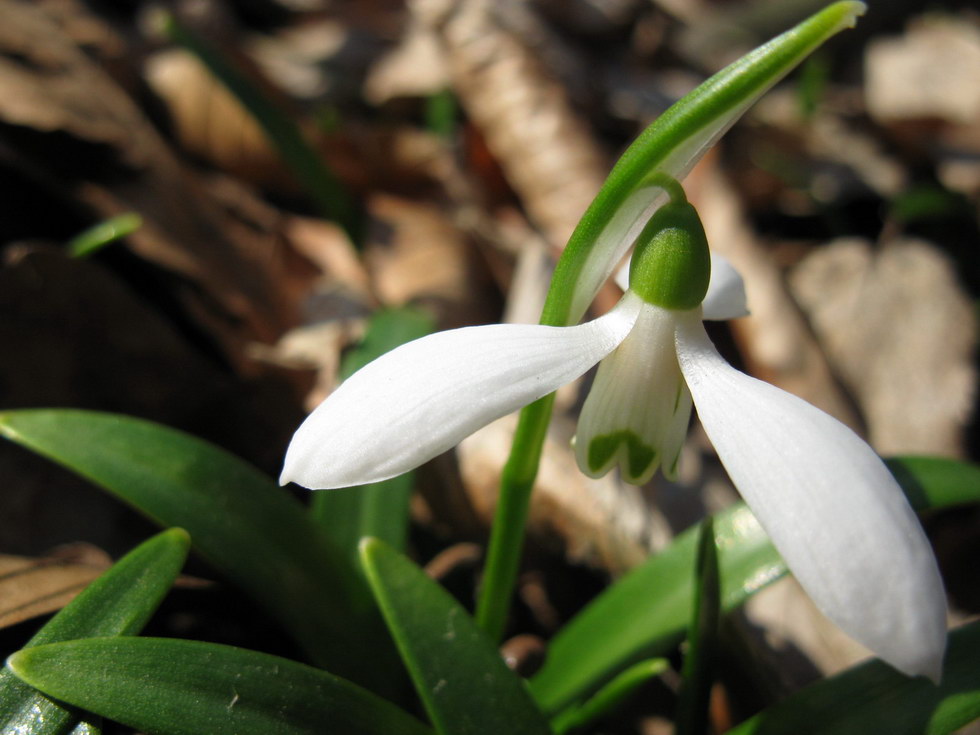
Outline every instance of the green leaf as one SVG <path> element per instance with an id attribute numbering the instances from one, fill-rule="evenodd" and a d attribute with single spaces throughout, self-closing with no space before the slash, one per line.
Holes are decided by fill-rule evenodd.
<path id="1" fill-rule="evenodd" d="M 821 52 L 807 60 L 801 69 L 797 89 L 799 107 L 801 115 L 808 120 L 813 117 L 825 94 L 831 65 L 825 53 Z"/>
<path id="2" fill-rule="evenodd" d="M 612 585 L 577 615 L 552 639 L 544 666 L 530 682 L 532 692 L 545 712 L 554 713 L 576 703 L 635 660 L 665 654 L 682 639 L 692 605 L 693 588 L 690 572 L 696 555 L 696 528 L 679 535 L 672 545 Z M 747 507 L 741 502 L 714 516 L 715 538 L 719 559 L 722 611 L 728 611 L 742 604 L 750 596 L 786 573 L 786 566 Z M 887 462 L 913 504 L 919 510 L 980 501 L 980 482 L 976 482 L 977 468 L 952 459 L 898 458 Z"/>
<path id="3" fill-rule="evenodd" d="M 980 501 L 980 467 L 966 462 L 946 458 L 922 456 L 905 456 L 886 459 L 885 463 L 898 481 L 914 509 L 919 511 L 976 502 Z"/>
<path id="4" fill-rule="evenodd" d="M 27 410 L 0 413 L 0 434 L 63 465 L 94 482 L 164 526 L 179 526 L 189 530 L 196 550 L 229 579 L 244 589 L 282 623 L 315 661 L 364 684 L 391 673 L 391 666 L 382 665 L 379 656 L 394 656 L 363 579 L 346 554 L 329 542 L 301 505 L 252 466 L 214 446 L 176 430 L 131 417 L 77 410 Z"/>
<path id="5" fill-rule="evenodd" d="M 452 89 L 446 88 L 431 94 L 426 98 L 425 111 L 425 117 L 426 129 L 434 135 L 447 141 L 451 141 L 457 131 L 458 125 L 458 104 Z"/>
<path id="6" fill-rule="evenodd" d="M 723 69 L 672 106 L 639 136 L 619 160 L 572 235 L 557 266 L 542 317 L 542 323 L 561 326 L 577 322 L 654 211 L 667 199 L 661 181 L 680 180 L 715 142 L 756 100 L 831 36 L 855 24 L 857 17 L 865 11 L 864 3 L 847 1 L 833 4 Z"/>
<path id="7" fill-rule="evenodd" d="M 369 536 L 379 538 L 398 550 L 404 549 L 409 523 L 409 504 L 414 482 L 414 473 L 407 473 L 391 480 L 358 487 L 314 492 L 311 504 L 311 514 L 337 546 L 345 550 L 356 560 L 358 544 L 361 538 Z M 380 311 L 373 315 L 362 343 L 345 356 L 340 372 L 343 380 L 373 360 L 400 345 L 429 334 L 433 328 L 432 318 L 417 309 L 399 308 Z"/>
<path id="8" fill-rule="evenodd" d="M 432 735 L 429 728 L 388 701 L 330 673 L 286 659 L 224 645 L 173 639 L 137 638 L 99 638 L 24 649 L 9 658 L 7 664 L 21 679 L 57 698 L 142 731 L 168 735 L 251 735 L 332 732 L 348 735 Z"/>
<path id="9" fill-rule="evenodd" d="M 88 713 L 83 720 L 70 731 L 72 735 L 101 735 L 102 730 L 101 725 L 102 718 L 92 714 Z"/>
<path id="10" fill-rule="evenodd" d="M 697 583 L 693 601 L 692 617 L 687 638 L 688 642 L 682 673 L 682 684 L 678 699 L 675 727 L 675 735 L 700 735 L 707 731 L 710 692 L 713 681 L 713 662 L 720 616 L 720 585 L 717 550 L 712 521 L 709 517 L 700 525 L 695 575 Z"/>
<path id="11" fill-rule="evenodd" d="M 552 720 L 551 725 L 554 732 L 558 735 L 562 735 L 571 730 L 584 727 L 612 710 L 634 693 L 640 686 L 669 669 L 670 665 L 668 660 L 661 658 L 642 661 L 627 668 L 581 705 L 566 710 Z"/>
<path id="12" fill-rule="evenodd" d="M 187 533 L 180 528 L 163 532 L 140 545 L 119 560 L 83 590 L 72 602 L 60 611 L 26 644 L 26 648 L 79 638 L 114 635 L 134 635 L 140 631 L 171 587 L 186 558 L 190 543 Z M 79 723 L 79 714 L 56 703 L 16 679 L 9 670 L 3 668 L 0 672 L 0 731 L 7 733 L 30 733 L 34 735 L 75 732 L 98 732 L 93 722 Z"/>
<path id="13" fill-rule="evenodd" d="M 74 237 L 67 245 L 68 253 L 75 258 L 83 258 L 91 255 L 106 246 L 135 232 L 142 224 L 142 219 L 138 213 L 130 212 L 115 216 L 97 224 Z"/>
<path id="14" fill-rule="evenodd" d="M 947 735 L 980 718 L 980 622 L 975 622 L 953 631 L 950 635 L 940 687 L 927 680 L 903 676 L 881 661 L 875 660 L 809 686 L 729 731 L 729 735 L 866 735 L 870 733 L 887 733 L 891 735 Z"/>
<path id="15" fill-rule="evenodd" d="M 553 713 L 579 700 L 635 660 L 665 654 L 680 641 L 690 621 L 694 589 L 691 571 L 694 567 L 697 549 L 697 532 L 696 527 L 680 534 L 671 546 L 622 578 L 600 595 L 559 631 L 549 645 L 548 656 L 542 668 L 530 682 L 532 692 L 546 712 Z M 718 548 L 722 582 L 721 593 L 723 609 L 730 609 L 740 604 L 751 594 L 784 574 L 785 567 L 759 524 L 744 504 L 738 504 L 714 516 L 715 542 Z"/>
<path id="16" fill-rule="evenodd" d="M 461 606 L 441 587 L 412 562 L 377 539 L 365 539 L 361 544 L 361 555 L 365 571 L 382 612 L 430 718 L 441 735 L 483 735 L 487 733 L 507 733 L 511 735 L 546 735 L 551 731 L 517 674 L 508 669 L 495 647 Z"/>

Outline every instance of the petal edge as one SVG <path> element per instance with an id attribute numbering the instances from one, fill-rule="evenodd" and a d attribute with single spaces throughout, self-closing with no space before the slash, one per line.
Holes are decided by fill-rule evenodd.
<path id="1" fill-rule="evenodd" d="M 806 591 L 822 611 L 843 630 L 907 676 L 924 675 L 938 682 L 945 645 L 945 596 L 936 561 L 925 534 L 895 480 L 873 450 L 844 425 L 802 400 L 733 369 L 716 351 L 700 323 L 685 322 L 677 330 L 678 357 L 705 430 L 735 484 Z"/>
<path id="2" fill-rule="evenodd" d="M 543 396 L 584 373 L 621 342 L 630 331 L 638 313 L 640 300 L 630 293 L 605 316 L 575 327 L 552 327 L 536 325 L 492 325 L 451 330 L 430 335 L 397 348 L 359 370 L 317 407 L 297 430 L 288 448 L 280 483 L 293 482 L 312 489 L 329 489 L 382 481 L 406 472 L 447 450 L 478 428 Z"/>

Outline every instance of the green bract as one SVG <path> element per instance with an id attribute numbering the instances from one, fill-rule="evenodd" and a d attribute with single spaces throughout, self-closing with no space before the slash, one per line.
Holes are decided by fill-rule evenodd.
<path id="1" fill-rule="evenodd" d="M 540 322 L 561 327 L 578 322 L 601 287 L 656 209 L 675 197 L 671 181 L 679 181 L 744 112 L 809 54 L 839 31 L 853 26 L 866 9 L 865 3 L 848 0 L 834 3 L 720 71 L 667 110 L 648 127 L 624 153 L 574 231 L 557 266 Z"/>

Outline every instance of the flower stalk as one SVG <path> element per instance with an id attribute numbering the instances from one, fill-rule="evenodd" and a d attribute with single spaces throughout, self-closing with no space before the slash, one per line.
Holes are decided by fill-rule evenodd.
<path id="1" fill-rule="evenodd" d="M 540 320 L 541 325 L 566 326 L 581 319 L 601 285 L 609 276 L 660 207 L 669 201 L 687 201 L 678 182 L 730 126 L 763 94 L 787 74 L 814 49 L 841 30 L 852 27 L 865 9 L 863 2 L 837 2 L 716 74 L 666 111 L 627 149 L 574 231 L 556 267 Z M 522 408 L 511 451 L 503 471 L 476 614 L 479 624 L 495 640 L 502 635 L 517 574 L 532 491 L 554 402 L 553 394 Z"/>
<path id="2" fill-rule="evenodd" d="M 502 633 L 518 567 L 529 500 L 547 430 L 554 390 L 600 365 L 581 415 L 576 436 L 576 459 L 583 473 L 597 477 L 618 466 L 624 481 L 642 485 L 660 467 L 668 478 L 676 473 L 679 454 L 693 407 L 734 483 L 805 590 L 828 617 L 903 673 L 939 678 L 945 646 L 945 594 L 930 544 L 898 485 L 876 453 L 846 426 L 796 397 L 735 370 L 718 354 L 701 321 L 706 318 L 725 319 L 746 314 L 741 278 L 717 256 L 711 256 L 698 216 L 675 180 L 767 85 L 783 73 L 812 42 L 815 22 L 824 37 L 848 23 L 862 6 L 841 2 L 736 64 L 739 73 L 724 72 L 669 114 L 689 135 L 678 140 L 644 133 L 639 151 L 627 152 L 617 171 L 655 142 L 668 147 L 657 151 L 665 165 L 630 179 L 614 173 L 608 186 L 626 196 L 622 207 L 593 206 L 579 225 L 579 246 L 567 248 L 557 271 L 577 274 L 572 282 L 556 276 L 543 321 L 558 320 L 568 326 L 498 324 L 440 332 L 405 344 L 363 367 L 331 394 L 298 429 L 287 452 L 281 480 L 326 489 L 376 482 L 404 473 L 456 445 L 464 436 L 525 405 L 505 471 L 478 612 L 479 623 L 496 638 Z M 622 253 L 635 246 L 622 300 L 601 318 L 575 325 L 602 280 L 613 272 Z M 600 236 L 591 244 L 581 239 L 597 228 Z"/>

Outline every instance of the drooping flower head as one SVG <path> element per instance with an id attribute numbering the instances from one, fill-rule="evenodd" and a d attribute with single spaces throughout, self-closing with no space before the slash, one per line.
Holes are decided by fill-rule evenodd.
<path id="1" fill-rule="evenodd" d="M 378 482 L 414 469 L 486 424 L 548 394 L 601 363 L 582 412 L 575 442 L 577 460 L 584 473 L 597 477 L 618 466 L 625 481 L 642 484 L 659 469 L 673 477 L 693 404 L 729 475 L 804 588 L 828 618 L 902 672 L 938 679 L 945 645 L 945 597 L 935 560 L 923 531 L 895 480 L 873 450 L 848 428 L 802 400 L 735 370 L 717 353 L 702 325 L 702 318 L 729 318 L 746 314 L 741 280 L 725 262 L 711 256 L 698 216 L 675 181 L 759 94 L 824 37 L 851 23 L 861 4 L 841 2 L 812 19 L 767 45 L 696 90 L 686 111 L 665 114 L 658 138 L 648 130 L 620 162 L 581 223 L 557 269 L 543 321 L 561 324 L 577 321 L 621 256 L 635 244 L 625 296 L 611 312 L 578 326 L 490 325 L 442 332 L 408 343 L 360 369 L 328 397 L 298 429 L 288 449 L 281 480 L 318 490 Z M 659 141 L 668 148 L 653 155 L 643 148 Z M 691 127 L 690 136 L 676 138 L 674 125 Z M 636 161 L 654 161 L 654 171 L 641 168 Z"/>
<path id="2" fill-rule="evenodd" d="M 352 375 L 307 418 L 290 443 L 281 479 L 318 489 L 376 482 L 406 472 L 449 448 L 480 427 L 559 388 L 601 360 L 599 372 L 584 406 L 575 443 L 579 466 L 590 476 L 602 475 L 618 464 L 625 481 L 643 483 L 660 467 L 673 476 L 693 404 L 729 475 L 800 582 L 824 613 L 847 632 L 903 672 L 938 678 L 945 638 L 945 600 L 941 581 L 928 541 L 898 485 L 873 450 L 844 425 L 800 399 L 734 370 L 714 349 L 701 322 L 704 310 L 723 317 L 744 313 L 744 304 L 732 301 L 734 272 L 724 265 L 716 269 L 727 284 L 709 288 L 711 261 L 696 214 L 687 202 L 668 205 L 644 233 L 632 263 L 629 287 L 620 303 L 606 315 L 580 326 L 492 325 L 441 332 L 401 346 Z M 665 285 L 663 273 L 685 276 Z M 714 292 L 704 307 L 700 299 Z"/>

